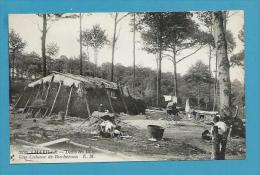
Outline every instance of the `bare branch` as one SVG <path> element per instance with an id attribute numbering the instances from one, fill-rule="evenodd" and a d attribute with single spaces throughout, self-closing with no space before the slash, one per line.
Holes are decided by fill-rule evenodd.
<path id="1" fill-rule="evenodd" d="M 40 32 L 42 32 L 42 28 L 40 26 L 38 22 L 30 21 L 35 24 Z"/>
<path id="2" fill-rule="evenodd" d="M 38 23 L 37 24 L 37 28 L 38 28 L 40 32 L 44 32 L 43 31 Z"/>
<path id="3" fill-rule="evenodd" d="M 201 48 L 205 46 L 206 45 L 201 45 L 198 49 L 191 53 L 183 57 L 179 60 L 175 63 L 178 63 L 182 61 L 188 57 L 194 54 L 200 50 Z"/>
<path id="4" fill-rule="evenodd" d="M 47 26 L 46 33 L 48 32 L 51 27 L 53 23 L 49 23 Z"/>
<path id="5" fill-rule="evenodd" d="M 126 14 L 120 18 L 118 19 L 116 23 L 118 23 L 124 18 L 130 14 L 131 13 L 128 13 Z"/>
<path id="6" fill-rule="evenodd" d="M 165 57 L 169 57 L 173 59 L 173 56 L 171 55 L 162 53 L 163 56 Z"/>
<path id="7" fill-rule="evenodd" d="M 117 42 L 118 38 L 120 35 L 121 28 L 120 26 L 119 30 L 116 35 L 115 40 L 115 44 Z"/>

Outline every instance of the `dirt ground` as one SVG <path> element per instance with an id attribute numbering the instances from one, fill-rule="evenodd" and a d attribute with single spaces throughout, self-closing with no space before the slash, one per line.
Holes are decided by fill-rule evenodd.
<path id="1" fill-rule="evenodd" d="M 201 133 L 206 129 L 211 128 L 208 125 L 188 119 L 182 118 L 177 124 L 173 121 L 167 121 L 165 112 L 155 112 L 144 115 L 137 115 L 133 116 L 127 115 L 123 115 L 119 117 L 119 124 L 122 128 L 123 135 L 130 136 L 127 138 L 109 138 L 97 137 L 94 128 L 89 126 L 90 122 L 80 118 L 74 117 L 67 117 L 65 122 L 48 118 L 45 119 L 39 118 L 34 119 L 25 117 L 25 114 L 11 114 L 10 119 L 10 124 L 11 144 L 15 145 L 14 137 L 33 143 L 38 144 L 61 138 L 68 138 L 75 142 L 86 145 L 122 154 L 131 157 L 131 159 L 135 160 L 207 160 L 211 158 L 211 141 L 206 141 L 201 139 Z M 245 138 L 238 138 L 228 141 L 227 148 L 226 159 L 245 159 L 246 157 Z M 158 125 L 165 128 L 163 139 L 156 142 L 148 141 L 147 126 L 151 124 Z"/>

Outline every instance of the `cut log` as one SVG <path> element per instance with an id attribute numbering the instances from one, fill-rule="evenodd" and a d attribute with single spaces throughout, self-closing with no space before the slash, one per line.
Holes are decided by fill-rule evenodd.
<path id="1" fill-rule="evenodd" d="M 25 145 L 33 146 L 37 146 L 38 145 L 33 143 L 20 139 L 17 138 L 14 140 Z"/>
<path id="2" fill-rule="evenodd" d="M 40 147 L 46 147 L 60 143 L 69 142 L 70 139 L 66 138 L 62 138 L 60 139 L 59 139 L 52 141 L 44 143 L 37 145 Z"/>
<path id="3" fill-rule="evenodd" d="M 59 87 L 57 92 L 52 106 L 50 112 L 48 116 L 51 116 L 52 113 L 57 99 L 60 92 L 61 87 L 62 83 L 60 81 Z"/>
<path id="4" fill-rule="evenodd" d="M 65 118 L 66 118 L 68 113 L 69 105 L 71 99 L 72 89 L 73 91 L 73 86 L 72 84 L 70 91 L 67 103 L 66 107 Z"/>

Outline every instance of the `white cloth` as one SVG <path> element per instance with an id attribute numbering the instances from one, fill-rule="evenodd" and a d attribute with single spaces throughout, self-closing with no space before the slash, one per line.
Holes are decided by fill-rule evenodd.
<path id="1" fill-rule="evenodd" d="M 223 135 L 227 133 L 228 127 L 224 122 L 220 121 L 216 123 L 213 125 L 218 127 L 218 134 Z M 210 133 L 211 131 L 211 135 L 213 132 L 213 128 L 212 126 Z"/>
<path id="2" fill-rule="evenodd" d="M 186 113 L 190 112 L 190 110 L 189 99 L 186 100 L 185 111 Z"/>
<path id="3" fill-rule="evenodd" d="M 172 96 L 167 95 L 163 95 L 166 102 L 171 101 L 172 97 Z"/>
<path id="4" fill-rule="evenodd" d="M 163 96 L 166 102 L 171 101 L 175 103 L 177 103 L 177 97 L 176 96 L 164 95 Z"/>
<path id="5" fill-rule="evenodd" d="M 177 97 L 176 96 L 172 96 L 172 101 L 177 104 Z"/>

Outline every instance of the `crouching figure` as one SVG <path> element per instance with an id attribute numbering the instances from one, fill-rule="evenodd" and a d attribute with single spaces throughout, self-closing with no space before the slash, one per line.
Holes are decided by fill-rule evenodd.
<path id="1" fill-rule="evenodd" d="M 213 119 L 214 124 L 211 129 L 212 139 L 212 159 L 217 160 L 224 160 L 225 158 L 225 154 L 227 141 L 228 133 L 229 129 L 226 123 L 222 121 L 221 121 L 219 116 L 215 116 Z"/>

